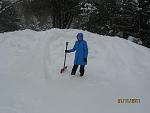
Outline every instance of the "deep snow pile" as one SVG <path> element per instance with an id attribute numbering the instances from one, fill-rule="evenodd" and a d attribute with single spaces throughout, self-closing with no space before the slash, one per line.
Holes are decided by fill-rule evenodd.
<path id="1" fill-rule="evenodd" d="M 27 30 L 8 33 L 0 34 L 0 113 L 146 113 L 149 111 L 150 93 L 150 51 L 149 49 L 138 45 L 126 40 L 115 37 L 102 36 L 84 31 L 76 30 L 65 30 L 53 29 L 48 31 L 38 32 Z M 69 49 L 73 46 L 76 39 L 76 34 L 79 32 L 83 32 L 89 46 L 88 66 L 86 68 L 86 72 L 85 77 L 81 78 L 76 77 L 71 79 L 69 76 L 73 62 L 74 54 L 68 54 L 67 59 L 68 71 L 62 75 L 59 72 L 63 65 L 65 42 L 69 40 Z M 125 104 L 121 105 L 117 103 L 117 98 L 141 98 L 141 104 Z"/>

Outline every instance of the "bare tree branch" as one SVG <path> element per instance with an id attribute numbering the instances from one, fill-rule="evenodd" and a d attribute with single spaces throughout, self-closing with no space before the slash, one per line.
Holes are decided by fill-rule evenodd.
<path id="1" fill-rule="evenodd" d="M 0 15 L 2 13 L 13 6 L 15 4 L 23 2 L 23 0 L 18 0 L 14 2 L 13 2 L 9 5 L 5 7 L 0 10 Z"/>

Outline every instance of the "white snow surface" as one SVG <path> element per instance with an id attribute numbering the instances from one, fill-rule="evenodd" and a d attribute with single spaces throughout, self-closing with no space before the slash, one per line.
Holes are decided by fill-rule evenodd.
<path id="1" fill-rule="evenodd" d="M 85 31 L 72 29 L 68 30 L 52 29 L 47 31 L 39 32 L 28 30 L 0 34 L 0 113 L 149 113 L 150 93 L 150 49 L 144 47 L 123 39 L 116 37 L 102 36 Z M 88 64 L 86 67 L 85 77 L 70 77 L 70 72 L 73 64 L 74 54 L 67 54 L 67 60 L 68 70 L 64 73 L 60 75 L 60 70 L 63 66 L 65 42 L 69 40 L 69 48 L 72 48 L 76 39 L 76 35 L 79 31 L 84 33 L 84 39 L 88 42 L 89 50 Z M 116 100 L 120 98 L 137 98 L 141 99 L 141 104 L 118 104 Z M 76 75 L 80 75 L 78 71 Z"/>

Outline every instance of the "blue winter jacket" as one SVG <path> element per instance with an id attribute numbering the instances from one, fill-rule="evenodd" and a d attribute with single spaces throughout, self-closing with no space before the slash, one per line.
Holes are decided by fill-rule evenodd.
<path id="1" fill-rule="evenodd" d="M 79 41 L 76 41 L 74 47 L 71 49 L 67 51 L 72 52 L 76 51 L 75 54 L 74 64 L 77 65 L 87 65 L 87 62 L 83 61 L 85 60 L 83 59 L 88 57 L 88 48 L 87 43 L 84 39 L 83 41 L 83 36 L 78 38 L 81 38 L 77 40 Z"/>

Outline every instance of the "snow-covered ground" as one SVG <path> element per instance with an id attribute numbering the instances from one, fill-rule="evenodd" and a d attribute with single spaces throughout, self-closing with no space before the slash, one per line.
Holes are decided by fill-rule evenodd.
<path id="1" fill-rule="evenodd" d="M 0 34 L 0 113 L 149 113 L 150 93 L 150 49 L 144 47 L 123 39 L 115 37 L 102 36 L 85 31 L 75 30 L 65 30 L 53 29 L 48 31 L 38 32 L 27 30 Z M 75 77 L 73 78 L 69 77 L 73 62 L 74 54 L 67 54 L 67 60 L 68 70 L 64 74 L 60 74 L 60 70 L 63 66 L 65 42 L 69 40 L 69 48 L 71 48 L 76 40 L 76 34 L 83 31 L 85 39 L 88 43 L 89 49 L 88 65 L 86 67 L 86 72 L 84 77 Z M 117 98 L 137 98 L 141 99 L 141 104 L 117 104 Z"/>

